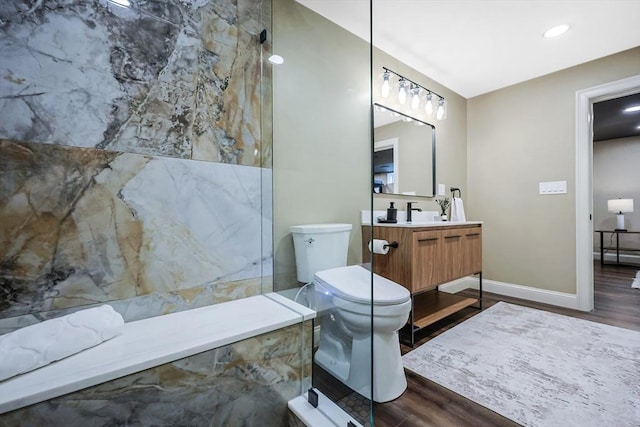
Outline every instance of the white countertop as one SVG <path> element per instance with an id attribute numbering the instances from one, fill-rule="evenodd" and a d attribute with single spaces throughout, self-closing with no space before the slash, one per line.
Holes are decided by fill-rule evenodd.
<path id="1" fill-rule="evenodd" d="M 0 414 L 157 366 L 205 351 L 213 349 L 314 318 L 314 311 L 274 293 L 270 293 L 127 323 L 122 334 L 99 345 L 22 375 L 0 382 Z"/>
<path id="2" fill-rule="evenodd" d="M 483 221 L 462 221 L 458 222 L 450 221 L 434 221 L 432 222 L 416 222 L 408 223 L 404 222 L 400 223 L 375 223 L 374 226 L 389 227 L 401 227 L 414 228 L 437 227 L 453 226 L 470 225 L 478 225 L 483 223 Z M 361 225 L 370 225 L 370 223 L 364 223 Z"/>
<path id="3" fill-rule="evenodd" d="M 483 221 L 441 221 L 438 211 L 419 211 L 413 212 L 412 217 L 413 221 L 410 223 L 406 223 L 406 211 L 398 211 L 397 214 L 398 223 L 383 223 L 375 222 L 374 226 L 389 227 L 422 228 L 427 227 L 439 227 L 463 225 L 476 225 L 483 224 Z M 372 215 L 371 211 L 365 210 L 361 210 L 361 225 L 371 225 L 371 219 Z M 386 211 L 373 211 L 373 218 L 386 217 Z"/>

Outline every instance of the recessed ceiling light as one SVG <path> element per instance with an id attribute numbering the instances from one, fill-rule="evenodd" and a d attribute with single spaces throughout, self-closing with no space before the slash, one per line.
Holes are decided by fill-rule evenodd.
<path id="1" fill-rule="evenodd" d="M 280 65 L 284 63 L 284 58 L 281 56 L 276 54 L 272 54 L 268 59 L 269 62 L 276 65 Z"/>
<path id="2" fill-rule="evenodd" d="M 640 111 L 640 105 L 636 105 L 625 109 L 624 112 L 627 113 L 636 112 Z"/>
<path id="3" fill-rule="evenodd" d="M 544 38 L 551 38 L 556 37 L 568 31 L 569 27 L 569 25 L 563 24 L 551 28 L 544 32 L 543 35 Z"/>
<path id="4" fill-rule="evenodd" d="M 110 1 L 112 3 L 116 4 L 116 5 L 128 8 L 131 6 L 129 0 L 107 0 Z"/>

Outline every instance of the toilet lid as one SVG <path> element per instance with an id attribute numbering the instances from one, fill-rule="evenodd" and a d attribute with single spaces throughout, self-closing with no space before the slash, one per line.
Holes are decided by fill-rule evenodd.
<path id="1" fill-rule="evenodd" d="M 371 304 L 371 272 L 368 270 L 358 265 L 343 267 L 326 270 L 315 273 L 314 277 L 316 282 L 335 295 L 348 301 L 362 303 Z M 408 290 L 397 283 L 373 273 L 373 305 L 390 305 L 403 303 L 410 299 L 410 294 Z"/>

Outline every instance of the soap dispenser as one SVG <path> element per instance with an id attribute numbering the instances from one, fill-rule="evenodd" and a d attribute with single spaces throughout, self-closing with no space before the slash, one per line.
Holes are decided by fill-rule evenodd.
<path id="1" fill-rule="evenodd" d="M 397 210 L 394 206 L 394 202 L 390 202 L 390 206 L 387 210 L 387 222 L 394 223 L 398 222 L 397 221 Z"/>

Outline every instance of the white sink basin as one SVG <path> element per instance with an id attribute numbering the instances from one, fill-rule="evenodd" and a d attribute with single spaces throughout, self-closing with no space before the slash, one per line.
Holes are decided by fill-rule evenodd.
<path id="1" fill-rule="evenodd" d="M 412 222 L 407 223 L 406 218 L 406 211 L 397 211 L 397 224 L 405 225 L 426 224 L 436 222 L 440 222 L 439 212 L 435 211 L 412 211 Z M 372 211 L 364 210 L 361 213 L 361 220 L 362 224 L 370 224 L 371 212 Z M 374 222 L 379 217 L 386 218 L 386 211 L 373 211 Z"/>

